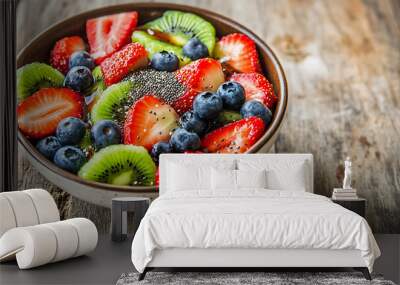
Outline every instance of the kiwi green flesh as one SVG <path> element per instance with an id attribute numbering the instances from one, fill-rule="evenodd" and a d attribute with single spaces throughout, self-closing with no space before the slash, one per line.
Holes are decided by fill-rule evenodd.
<path id="1" fill-rule="evenodd" d="M 62 87 L 64 80 L 64 75 L 60 72 L 47 64 L 35 62 L 30 64 L 25 65 L 17 70 L 17 93 L 18 101 L 21 101 L 33 94 L 35 92 L 42 88 L 51 87 Z"/>
<path id="2" fill-rule="evenodd" d="M 92 71 L 92 75 L 96 82 L 97 81 L 103 81 L 103 76 L 100 66 L 96 66 Z"/>
<path id="3" fill-rule="evenodd" d="M 94 85 L 97 90 L 104 91 L 107 87 L 104 82 L 103 77 L 103 75 L 100 66 L 97 66 L 97 67 L 93 69 L 92 74 L 95 81 L 95 83 Z"/>
<path id="4" fill-rule="evenodd" d="M 191 36 L 189 36 L 189 35 L 179 31 L 173 33 L 169 33 L 167 32 L 168 37 L 171 44 L 182 47 L 190 40 Z"/>
<path id="5" fill-rule="evenodd" d="M 216 39 L 216 32 L 212 24 L 200 17 L 194 14 L 171 10 L 165 12 L 163 16 L 145 24 L 143 27 L 145 28 L 158 30 L 170 34 L 171 41 L 178 45 L 183 46 L 191 37 L 196 37 L 207 46 L 210 55 L 212 55 Z"/>
<path id="6" fill-rule="evenodd" d="M 126 185 L 149 186 L 154 185 L 156 168 L 155 164 L 145 148 L 140 146 L 128 145 L 118 144 L 120 145 L 113 145 L 102 149 L 98 152 L 84 165 L 77 174 L 84 179 L 98 182 L 114 184 L 115 185 Z"/>
<path id="7" fill-rule="evenodd" d="M 129 185 L 133 182 L 131 181 L 136 181 L 136 174 L 134 170 L 129 169 L 129 170 L 115 174 L 116 175 L 110 175 L 107 182 L 108 184 L 119 185 Z"/>
<path id="8" fill-rule="evenodd" d="M 101 96 L 95 104 L 92 109 L 90 116 L 91 121 L 94 124 L 101 120 L 115 120 L 118 122 L 122 122 L 125 117 L 125 107 L 128 106 L 129 96 L 130 92 L 133 87 L 133 83 L 130 81 L 123 81 L 116 84 L 110 86 L 104 90 Z"/>
<path id="9" fill-rule="evenodd" d="M 87 159 L 90 159 L 92 156 L 94 152 L 94 147 L 92 143 L 91 134 L 90 129 L 86 129 L 85 134 L 79 143 L 79 147 L 81 148 Z"/>
<path id="10" fill-rule="evenodd" d="M 243 118 L 242 117 L 240 113 L 235 111 L 225 110 L 224 110 L 218 115 L 217 120 L 220 125 L 225 125 L 239 120 Z"/>
<path id="11" fill-rule="evenodd" d="M 92 143 L 91 141 L 91 137 L 90 130 L 88 129 L 86 129 L 85 133 L 79 144 L 79 145 L 81 148 L 82 149 L 89 147 Z"/>
<path id="12" fill-rule="evenodd" d="M 181 66 L 188 64 L 191 60 L 187 57 L 183 55 L 182 48 L 162 41 L 144 31 L 139 30 L 132 32 L 132 42 L 137 42 L 143 45 L 148 53 L 150 60 L 153 55 L 157 53 L 162 51 L 166 51 L 174 53 L 178 58 Z"/>
<path id="13" fill-rule="evenodd" d="M 98 66 L 92 70 L 92 74 L 94 79 L 94 83 L 90 89 L 85 96 L 96 96 L 100 97 L 101 96 L 103 92 L 107 87 L 104 82 L 102 72 L 100 66 Z"/>

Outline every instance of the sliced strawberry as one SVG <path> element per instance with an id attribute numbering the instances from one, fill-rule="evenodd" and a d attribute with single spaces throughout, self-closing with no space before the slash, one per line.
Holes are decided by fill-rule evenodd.
<path id="1" fill-rule="evenodd" d="M 155 186 L 159 186 L 159 170 L 158 166 L 156 171 L 155 178 Z"/>
<path id="2" fill-rule="evenodd" d="M 247 73 L 252 72 L 260 72 L 261 70 L 258 55 L 254 41 L 247 36 L 243 34 L 238 33 L 234 33 L 223 37 L 221 39 L 216 45 L 214 54 L 218 58 L 225 64 L 226 64 L 234 69 L 239 72 Z"/>
<path id="3" fill-rule="evenodd" d="M 217 153 L 244 153 L 263 135 L 265 127 L 263 120 L 257 117 L 251 117 L 242 119 L 215 130 L 205 136 L 202 141 L 202 147 L 206 149 L 208 152 Z"/>
<path id="4" fill-rule="evenodd" d="M 204 58 L 195 61 L 179 69 L 175 74 L 178 81 L 187 88 L 187 91 L 173 103 L 173 106 L 178 113 L 182 114 L 192 108 L 193 101 L 197 94 L 204 91 L 216 91 L 221 84 L 225 81 L 225 79 L 221 64 L 216 60 L 209 58 Z"/>
<path id="5" fill-rule="evenodd" d="M 86 23 L 86 32 L 90 47 L 91 56 L 95 59 L 96 63 L 99 64 L 105 59 L 120 49 L 126 44 L 130 42 L 130 37 L 138 21 L 138 12 L 127 12 L 117 14 L 109 15 L 88 20 Z"/>
<path id="6" fill-rule="evenodd" d="M 50 56 L 50 64 L 61 72 L 65 74 L 68 72 L 69 67 L 69 59 L 73 52 L 85 50 L 85 44 L 82 38 L 78 36 L 73 36 L 71 37 L 67 37 L 60 39 L 62 40 L 57 41 L 52 50 Z"/>
<path id="7" fill-rule="evenodd" d="M 195 98 L 199 92 L 193 89 L 188 88 L 184 94 L 175 101 L 172 104 L 172 106 L 176 111 L 179 115 L 181 115 L 187 111 L 190 111 L 188 110 L 192 109 L 194 97 Z"/>
<path id="8" fill-rule="evenodd" d="M 139 68 L 147 66 L 148 60 L 147 53 L 145 49 L 142 44 L 136 43 L 132 43 L 127 45 L 123 48 L 112 55 L 108 58 L 103 61 L 100 66 L 101 68 L 104 80 L 104 83 L 108 86 L 118 82 L 130 72 Z"/>
<path id="9" fill-rule="evenodd" d="M 38 139 L 54 134 L 58 124 L 61 120 L 67 117 L 75 117 L 79 118 L 82 116 L 83 108 L 82 100 L 80 95 L 70 89 L 64 88 L 42 88 L 31 96 L 20 103 L 17 109 L 18 123 L 20 129 L 27 137 Z"/>
<path id="10" fill-rule="evenodd" d="M 206 91 L 216 91 L 218 88 L 225 80 L 224 75 L 221 64 L 217 60 L 209 58 L 204 58 L 195 61 L 183 67 L 176 72 L 176 77 L 179 82 L 187 87 L 195 90 L 199 92 Z"/>
<path id="11" fill-rule="evenodd" d="M 168 141 L 171 135 L 172 130 L 177 127 L 178 116 L 174 109 L 156 97 L 151 95 L 146 95 L 138 100 L 132 107 L 127 114 L 124 127 L 124 143 L 127 144 L 139 145 L 143 146 L 149 150 L 151 150 L 154 144 L 160 141 Z"/>
<path id="12" fill-rule="evenodd" d="M 238 74 L 236 73 L 231 76 L 230 80 L 235 81 L 239 83 L 244 87 L 245 91 L 246 100 L 258 100 L 266 106 L 271 110 L 272 110 L 278 100 L 278 98 L 274 93 L 273 87 L 271 83 L 262 75 L 258 73 L 246 73 Z"/>

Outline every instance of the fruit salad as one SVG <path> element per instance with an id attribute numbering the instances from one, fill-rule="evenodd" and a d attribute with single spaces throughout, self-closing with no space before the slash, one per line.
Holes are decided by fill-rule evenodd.
<path id="1" fill-rule="evenodd" d="M 116 185 L 147 186 L 157 185 L 159 155 L 166 153 L 244 153 L 261 138 L 270 125 L 278 98 L 274 93 L 273 86 L 262 73 L 259 56 L 254 41 L 245 34 L 235 33 L 217 37 L 217 32 L 211 23 L 195 14 L 177 11 L 166 11 L 161 17 L 138 26 L 139 14 L 135 11 L 93 18 L 86 21 L 86 36 L 73 35 L 59 39 L 54 43 L 47 62 L 33 62 L 17 69 L 18 121 L 19 129 L 36 147 L 39 152 L 58 167 L 75 174 L 87 180 Z"/>

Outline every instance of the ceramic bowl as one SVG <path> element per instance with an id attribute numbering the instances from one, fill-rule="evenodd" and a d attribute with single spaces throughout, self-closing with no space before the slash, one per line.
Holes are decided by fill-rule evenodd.
<path id="1" fill-rule="evenodd" d="M 273 85 L 275 93 L 279 98 L 274 114 L 272 122 L 265 133 L 256 144 L 249 149 L 247 153 L 267 152 L 275 141 L 280 128 L 283 122 L 287 107 L 288 98 L 287 85 L 284 72 L 277 58 L 268 45 L 248 29 L 230 19 L 212 12 L 189 6 L 171 4 L 151 3 L 132 3 L 105 7 L 82 13 L 62 21 L 50 27 L 32 40 L 18 55 L 17 62 L 17 67 L 36 61 L 47 63 L 50 51 L 56 40 L 66 36 L 79 35 L 85 38 L 85 23 L 88 19 L 104 15 L 129 11 L 139 11 L 139 25 L 161 16 L 165 10 L 179 10 L 194 13 L 204 18 L 212 23 L 216 29 L 218 37 L 231 33 L 237 32 L 246 34 L 255 41 L 259 54 L 263 71 L 266 76 Z M 133 196 L 156 197 L 158 193 L 156 187 L 146 186 L 117 186 L 89 181 L 82 179 L 76 175 L 67 172 L 59 168 L 40 154 L 33 145 L 20 131 L 18 137 L 19 144 L 25 152 L 26 156 L 35 168 L 52 183 L 80 199 L 102 206 L 111 207 L 111 198 L 118 196 Z"/>

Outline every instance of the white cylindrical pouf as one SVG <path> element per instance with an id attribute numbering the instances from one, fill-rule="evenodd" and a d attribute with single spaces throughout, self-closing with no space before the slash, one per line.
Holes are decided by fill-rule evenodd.
<path id="1" fill-rule="evenodd" d="M 13 210 L 8 199 L 1 195 L 0 196 L 0 237 L 6 232 L 10 229 L 14 228 L 17 226 Z"/>
<path id="2" fill-rule="evenodd" d="M 16 257 L 20 269 L 26 269 L 36 267 L 48 263 L 55 262 L 89 253 L 91 251 L 95 249 L 98 239 L 98 235 L 96 227 L 90 220 L 83 218 L 77 218 L 69 220 L 56 222 L 26 227 L 19 227 L 8 230 L 0 239 L 0 261 L 4 261 Z"/>
<path id="3" fill-rule="evenodd" d="M 57 243 L 55 234 L 51 229 L 38 225 L 35 226 L 14 228 L 5 233 L 0 240 L 0 258 L 4 258 L 8 256 L 16 254 L 17 263 L 20 269 L 27 269 L 48 263 L 52 261 L 56 253 Z"/>
<path id="4" fill-rule="evenodd" d="M 49 223 L 59 221 L 60 217 L 58 209 L 56 204 L 53 198 L 50 193 L 45 190 L 41 189 L 31 189 L 27 190 L 22 191 L 29 195 L 33 202 L 39 219 L 39 224 Z"/>
<path id="5" fill-rule="evenodd" d="M 0 194 L 0 261 L 4 261 L 12 259 L 16 257 L 20 269 L 26 269 L 39 266 L 51 262 L 55 262 L 85 254 L 95 249 L 98 241 L 98 235 L 96 227 L 90 220 L 83 218 L 79 218 L 63 221 L 59 221 L 60 218 L 58 209 L 52 196 L 46 191 L 42 189 L 31 189 L 23 191 L 1 192 Z"/>
<path id="6" fill-rule="evenodd" d="M 72 225 L 64 221 L 60 222 L 57 222 L 45 224 L 42 225 L 52 230 L 56 236 L 57 247 L 55 256 L 51 262 L 55 262 L 73 257 L 77 251 L 79 239 L 78 238 L 78 234 L 75 229 Z"/>
<path id="7" fill-rule="evenodd" d="M 0 194 L 1 196 L 5 197 L 9 201 L 14 213 L 17 227 L 23 227 L 35 225 L 39 223 L 38 216 L 34 205 L 32 200 L 28 194 L 21 191 L 16 191 L 12 192 L 4 192 Z"/>
<path id="8" fill-rule="evenodd" d="M 74 218 L 64 221 L 67 223 L 71 224 L 76 230 L 78 234 L 78 248 L 74 256 L 74 257 L 82 255 L 92 251 L 96 248 L 98 240 L 98 234 L 97 229 L 93 222 L 87 219 L 83 218 Z"/>

